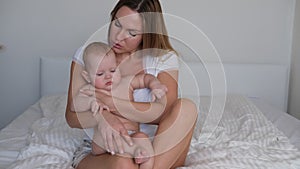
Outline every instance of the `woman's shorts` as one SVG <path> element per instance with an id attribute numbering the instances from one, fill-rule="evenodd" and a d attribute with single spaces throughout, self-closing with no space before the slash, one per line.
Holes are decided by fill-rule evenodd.
<path id="1" fill-rule="evenodd" d="M 91 147 L 92 141 L 87 139 L 84 139 L 82 144 L 78 147 L 74 153 L 72 161 L 72 167 L 75 168 L 77 167 L 81 160 L 85 158 L 87 155 L 91 153 L 91 149 L 92 149 Z"/>

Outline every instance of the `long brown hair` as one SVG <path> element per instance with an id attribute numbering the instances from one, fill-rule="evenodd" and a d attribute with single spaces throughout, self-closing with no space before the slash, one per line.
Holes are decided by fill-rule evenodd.
<path id="1" fill-rule="evenodd" d="M 112 11 L 111 12 L 111 24 L 115 18 L 115 16 L 118 11 L 121 7 L 125 6 L 131 9 L 132 10 L 137 11 L 141 15 L 143 22 L 143 28 L 142 41 L 140 45 L 141 50 L 142 49 L 146 49 L 153 48 L 165 50 L 170 51 L 175 51 L 170 43 L 168 35 L 163 16 L 162 11 L 162 9 L 159 0 L 119 0 Z M 109 31 L 110 33 L 110 28 Z"/>

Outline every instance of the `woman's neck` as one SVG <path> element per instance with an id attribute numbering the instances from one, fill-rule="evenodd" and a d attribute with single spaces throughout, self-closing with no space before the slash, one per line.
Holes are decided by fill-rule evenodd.
<path id="1" fill-rule="evenodd" d="M 117 63 L 119 67 L 120 71 L 122 75 L 122 76 L 127 75 L 134 75 L 143 71 L 143 64 L 142 57 L 139 55 L 135 54 L 131 54 L 127 53 L 129 54 L 118 54 L 116 58 L 117 58 Z"/>
<path id="2" fill-rule="evenodd" d="M 120 54 L 116 54 L 116 58 L 117 62 L 118 65 L 129 57 L 130 57 L 130 53 L 124 53 Z"/>
<path id="3" fill-rule="evenodd" d="M 117 58 L 117 64 L 119 65 L 120 63 L 125 61 L 125 60 L 133 62 L 137 62 L 135 61 L 139 62 L 141 60 L 141 56 L 137 55 L 139 54 L 133 53 L 134 54 L 130 53 L 125 53 L 121 54 L 117 54 L 116 60 Z"/>

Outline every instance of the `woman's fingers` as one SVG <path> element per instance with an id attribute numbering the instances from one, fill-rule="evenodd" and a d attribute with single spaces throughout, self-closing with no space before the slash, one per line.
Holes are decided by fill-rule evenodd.
<path id="1" fill-rule="evenodd" d="M 126 129 L 125 128 L 121 128 L 120 130 L 120 134 L 122 137 L 130 147 L 131 146 L 133 145 L 133 141 L 131 137 L 129 135 Z"/>
<path id="2" fill-rule="evenodd" d="M 96 115 L 98 112 L 98 110 L 101 114 L 101 110 L 102 111 L 100 106 L 96 103 L 97 104 L 93 104 L 92 107 L 93 116 L 97 116 Z"/>
<path id="3" fill-rule="evenodd" d="M 116 146 L 118 150 L 119 153 L 123 154 L 124 153 L 124 149 L 122 141 L 122 139 L 119 133 L 114 133 L 113 135 L 114 141 L 115 139 Z"/>
<path id="4" fill-rule="evenodd" d="M 107 132 L 107 136 L 106 140 L 107 138 L 108 149 L 111 154 L 114 155 L 116 151 L 115 150 L 114 144 L 113 141 L 113 134 L 109 132 L 108 134 Z"/>
<path id="5" fill-rule="evenodd" d="M 123 134 L 119 133 L 120 132 L 114 131 L 112 128 L 112 132 L 108 131 L 105 132 L 105 137 L 103 138 L 105 143 L 104 145 L 106 150 L 112 154 L 113 155 L 117 153 L 117 152 L 122 154 L 123 152 L 124 154 L 124 144 L 128 144 L 128 145 L 132 146 L 133 144 L 132 138 L 128 135 L 127 131 L 125 129 L 126 135 L 123 131 Z"/>
<path id="6" fill-rule="evenodd" d="M 99 124 L 98 125 L 98 130 L 102 132 L 101 133 L 104 143 L 104 148 L 113 155 L 117 153 L 124 153 L 124 144 L 133 145 L 133 143 L 132 139 L 129 135 L 123 123 L 114 115 L 109 112 L 103 110 L 103 108 L 100 104 L 100 109 L 103 113 L 97 113 L 96 119 L 98 116 L 98 120 Z M 105 117 L 101 116 L 104 115 Z"/>
<path id="7" fill-rule="evenodd" d="M 107 139 L 106 135 L 107 136 L 106 130 L 102 129 L 104 130 L 101 130 L 101 134 L 103 138 L 104 146 L 103 148 L 107 150 L 106 151 L 110 152 L 107 140 Z"/>

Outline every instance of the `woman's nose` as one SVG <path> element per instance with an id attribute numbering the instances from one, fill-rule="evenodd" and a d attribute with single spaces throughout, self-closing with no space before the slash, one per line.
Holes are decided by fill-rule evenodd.
<path id="1" fill-rule="evenodd" d="M 116 40 L 119 42 L 124 40 L 125 38 L 126 40 L 126 32 L 123 30 L 119 30 L 116 35 Z"/>

